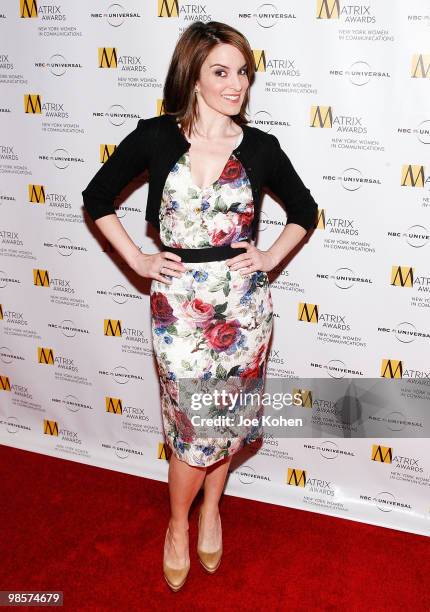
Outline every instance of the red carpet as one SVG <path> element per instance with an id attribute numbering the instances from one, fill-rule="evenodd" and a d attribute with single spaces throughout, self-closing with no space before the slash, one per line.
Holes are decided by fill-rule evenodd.
<path id="1" fill-rule="evenodd" d="M 224 557 L 219 571 L 213 575 L 206 574 L 195 554 L 197 505 L 193 507 L 190 523 L 191 569 L 185 586 L 177 593 L 171 593 L 161 573 L 162 549 L 168 517 L 168 490 L 164 483 L 8 447 L 0 446 L 1 509 L 2 525 L 0 540 L 1 551 L 0 590 L 63 590 L 66 610 L 167 610 L 172 606 L 179 610 L 241 610 L 262 607 L 271 610 L 364 610 L 369 611 L 430 610 L 430 540 L 426 537 L 229 496 L 223 498 Z"/>

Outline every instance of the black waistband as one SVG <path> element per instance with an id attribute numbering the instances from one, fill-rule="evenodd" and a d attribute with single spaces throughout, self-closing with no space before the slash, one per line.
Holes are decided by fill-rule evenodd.
<path id="1" fill-rule="evenodd" d="M 220 261 L 246 252 L 246 248 L 234 248 L 229 245 L 215 246 L 200 248 L 177 248 L 162 244 L 162 250 L 163 250 L 178 254 L 183 262 L 189 262 L 193 263 L 197 262 Z"/>

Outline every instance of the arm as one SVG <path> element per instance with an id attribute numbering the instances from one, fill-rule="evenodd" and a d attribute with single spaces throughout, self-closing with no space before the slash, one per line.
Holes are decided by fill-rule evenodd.
<path id="1" fill-rule="evenodd" d="M 116 215 L 114 201 L 125 186 L 135 177 L 147 169 L 149 165 L 150 155 L 150 150 L 154 143 L 145 130 L 147 124 L 145 120 L 140 119 L 135 129 L 122 140 L 109 158 L 96 173 L 82 193 L 84 206 L 90 216 L 102 233 L 131 268 L 140 275 L 158 280 L 166 284 L 171 284 L 159 271 L 162 265 L 172 275 L 176 276 L 183 266 L 179 265 L 180 258 L 177 254 L 167 253 L 143 254 L 133 241 Z"/>
<path id="2" fill-rule="evenodd" d="M 275 266 L 281 262 L 286 256 L 302 239 L 311 228 L 315 226 L 318 207 L 310 193 L 297 173 L 288 157 L 281 147 L 276 136 L 270 135 L 273 140 L 273 152 L 271 157 L 270 170 L 266 185 L 273 193 L 281 199 L 283 205 L 287 212 L 287 223 L 281 234 L 267 251 L 271 256 Z"/>
<path id="3" fill-rule="evenodd" d="M 280 198 L 288 215 L 286 227 L 268 250 L 262 251 L 253 244 L 242 241 L 231 244 L 234 248 L 239 247 L 246 248 L 246 252 L 225 261 L 233 271 L 245 268 L 247 275 L 258 270 L 269 271 L 276 267 L 286 256 L 302 239 L 310 228 L 314 226 L 316 222 L 317 205 L 309 191 L 305 186 L 285 153 L 280 146 L 278 139 L 274 135 L 269 135 L 271 141 L 271 150 L 268 161 L 269 169 L 265 184 L 274 194 Z"/>
<path id="4" fill-rule="evenodd" d="M 148 168 L 149 161 L 148 146 L 145 130 L 145 120 L 140 119 L 135 129 L 131 132 L 121 141 L 107 161 L 98 170 L 82 193 L 84 206 L 93 221 L 107 215 L 116 215 L 114 201 L 124 187 L 136 176 Z"/>

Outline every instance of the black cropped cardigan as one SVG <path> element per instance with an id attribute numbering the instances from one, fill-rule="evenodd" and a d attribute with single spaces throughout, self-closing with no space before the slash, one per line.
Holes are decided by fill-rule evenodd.
<path id="1" fill-rule="evenodd" d="M 121 141 L 108 159 L 99 169 L 82 192 L 84 206 L 92 220 L 115 213 L 115 199 L 126 185 L 134 178 L 147 169 L 149 173 L 148 196 L 146 206 L 145 219 L 159 232 L 159 211 L 162 198 L 162 192 L 169 172 L 177 161 L 191 145 L 181 132 L 175 117 L 167 114 L 162 115 L 138 120 L 137 126 Z M 251 238 L 255 239 L 258 225 L 263 189 L 267 188 L 279 198 L 287 213 L 287 223 L 295 223 L 308 230 L 316 225 L 317 206 L 309 190 L 305 186 L 276 137 L 257 128 L 243 123 L 243 138 L 233 153 L 243 164 L 249 178 L 253 194 L 254 214 L 251 230 Z"/>

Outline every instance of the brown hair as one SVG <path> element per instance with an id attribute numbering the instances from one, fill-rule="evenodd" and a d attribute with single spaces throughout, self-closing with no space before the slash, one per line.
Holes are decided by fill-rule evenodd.
<path id="1" fill-rule="evenodd" d="M 249 86 L 255 81 L 255 63 L 253 54 L 248 41 L 238 30 L 224 23 L 213 21 L 206 23 L 198 21 L 190 25 L 182 34 L 177 42 L 171 59 L 166 78 L 163 92 L 165 113 L 176 117 L 181 124 L 181 130 L 191 132 L 197 116 L 197 101 L 194 92 L 195 84 L 199 77 L 201 67 L 209 53 L 217 44 L 226 43 L 235 46 L 243 55 L 246 61 Z M 249 89 L 248 87 L 239 113 L 231 117 L 238 125 L 247 123 L 246 110 L 249 99 Z"/>

